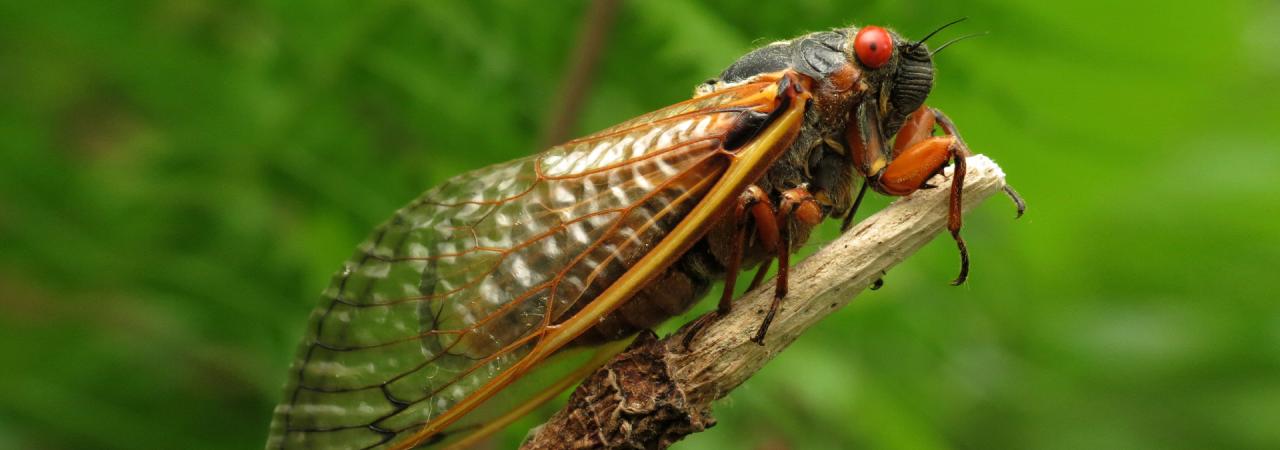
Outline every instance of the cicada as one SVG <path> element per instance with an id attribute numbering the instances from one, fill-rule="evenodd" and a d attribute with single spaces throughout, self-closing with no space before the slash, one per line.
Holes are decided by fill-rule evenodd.
<path id="1" fill-rule="evenodd" d="M 694 88 L 694 97 L 533 155 L 459 175 L 419 196 L 376 229 L 334 276 L 313 314 L 270 429 L 267 448 L 409 448 L 433 444 L 461 446 L 495 430 L 581 379 L 588 370 L 618 349 L 613 343 L 685 311 L 719 279 L 726 280 L 719 311 L 730 308 L 735 278 L 741 270 L 778 264 L 777 300 L 785 298 L 789 255 L 803 244 L 814 227 L 827 218 L 843 218 L 846 228 L 867 188 L 895 197 L 933 186 L 926 183 L 952 162 L 948 227 L 963 257 L 957 285 L 968 275 L 968 255 L 960 233 L 964 160 L 970 151 L 946 115 L 924 104 L 934 82 L 933 55 L 922 39 L 914 42 L 880 26 L 863 26 L 812 33 L 750 51 L 716 77 Z M 763 341 L 772 309 L 753 338 Z"/>

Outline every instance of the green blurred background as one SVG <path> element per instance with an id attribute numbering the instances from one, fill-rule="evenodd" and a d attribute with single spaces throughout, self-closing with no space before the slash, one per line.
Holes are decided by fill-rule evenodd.
<path id="1" fill-rule="evenodd" d="M 853 22 L 885 24 L 916 38 L 956 16 L 972 18 L 942 35 L 992 31 L 941 53 L 932 103 L 956 119 L 972 147 L 1000 162 L 1031 205 L 1026 217 L 1014 222 L 1011 204 L 996 197 L 968 216 L 965 230 L 974 258 L 974 277 L 960 289 L 947 286 L 957 264 L 950 241 L 941 238 L 889 274 L 884 289 L 863 296 L 805 336 L 716 409 L 719 426 L 680 443 L 677 448 L 957 448 L 1124 449 L 1280 448 L 1280 137 L 1280 3 L 1269 0 L 1220 2 L 802 1 L 790 5 L 686 0 L 629 0 L 620 6 L 573 134 L 584 133 L 678 100 L 754 45 Z M 0 3 L 0 448 L 259 448 L 308 313 L 331 274 L 372 227 L 427 188 L 462 171 L 534 152 L 546 127 L 587 9 L 578 3 L 391 1 L 65 1 Z M 509 448 L 535 420 L 529 420 L 494 445 Z"/>

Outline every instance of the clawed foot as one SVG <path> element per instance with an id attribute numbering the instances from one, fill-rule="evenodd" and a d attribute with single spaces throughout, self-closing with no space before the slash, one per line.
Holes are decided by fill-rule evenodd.
<path id="1" fill-rule="evenodd" d="M 685 351 L 689 350 L 692 340 L 708 325 L 720 317 L 720 313 L 713 310 L 697 319 L 689 325 L 689 330 L 685 335 L 682 341 L 682 347 Z"/>

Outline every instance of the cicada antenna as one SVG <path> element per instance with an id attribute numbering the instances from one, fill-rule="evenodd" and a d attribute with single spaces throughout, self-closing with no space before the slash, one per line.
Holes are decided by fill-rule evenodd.
<path id="1" fill-rule="evenodd" d="M 914 43 L 909 47 L 909 51 L 913 51 L 939 32 L 953 25 L 964 21 L 968 19 L 968 16 L 956 19 L 941 26 L 929 33 L 923 38 Z"/>
<path id="2" fill-rule="evenodd" d="M 980 33 L 975 33 L 959 37 L 946 42 L 937 48 L 933 50 L 930 54 L 930 58 L 931 58 L 938 53 L 947 47 L 957 42 L 965 40 L 971 38 L 978 37 L 990 34 L 990 32 L 982 32 Z"/>

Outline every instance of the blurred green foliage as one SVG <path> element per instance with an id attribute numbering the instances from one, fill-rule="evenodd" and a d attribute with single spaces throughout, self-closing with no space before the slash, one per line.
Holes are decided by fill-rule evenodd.
<path id="1" fill-rule="evenodd" d="M 718 427 L 682 442 L 679 448 L 956 448 L 1121 449 L 1280 448 L 1280 171 L 1280 100 L 1280 4 L 1265 0 L 1219 2 L 801 1 L 789 5 L 723 1 L 631 0 L 622 7 L 576 131 L 587 132 L 687 97 L 693 87 L 757 44 L 854 22 L 887 24 L 912 37 L 960 15 L 973 18 L 942 36 L 987 29 L 993 34 L 952 47 L 938 58 L 939 79 L 930 101 L 957 120 L 971 145 L 999 161 L 1031 205 L 1026 217 L 1015 223 L 1010 204 L 995 198 L 968 216 L 966 233 L 974 258 L 974 277 L 962 288 L 948 287 L 956 259 L 948 239 L 936 242 L 885 277 L 887 285 L 823 323 L 717 408 Z M 425 189 L 453 174 L 535 151 L 584 13 L 583 5 L 555 2 L 370 1 L 366 2 L 68 0 L 0 3 L 0 448 L 260 448 L 306 316 L 330 274 L 372 227 Z M 503 435 L 510 447 L 536 418 Z"/>

